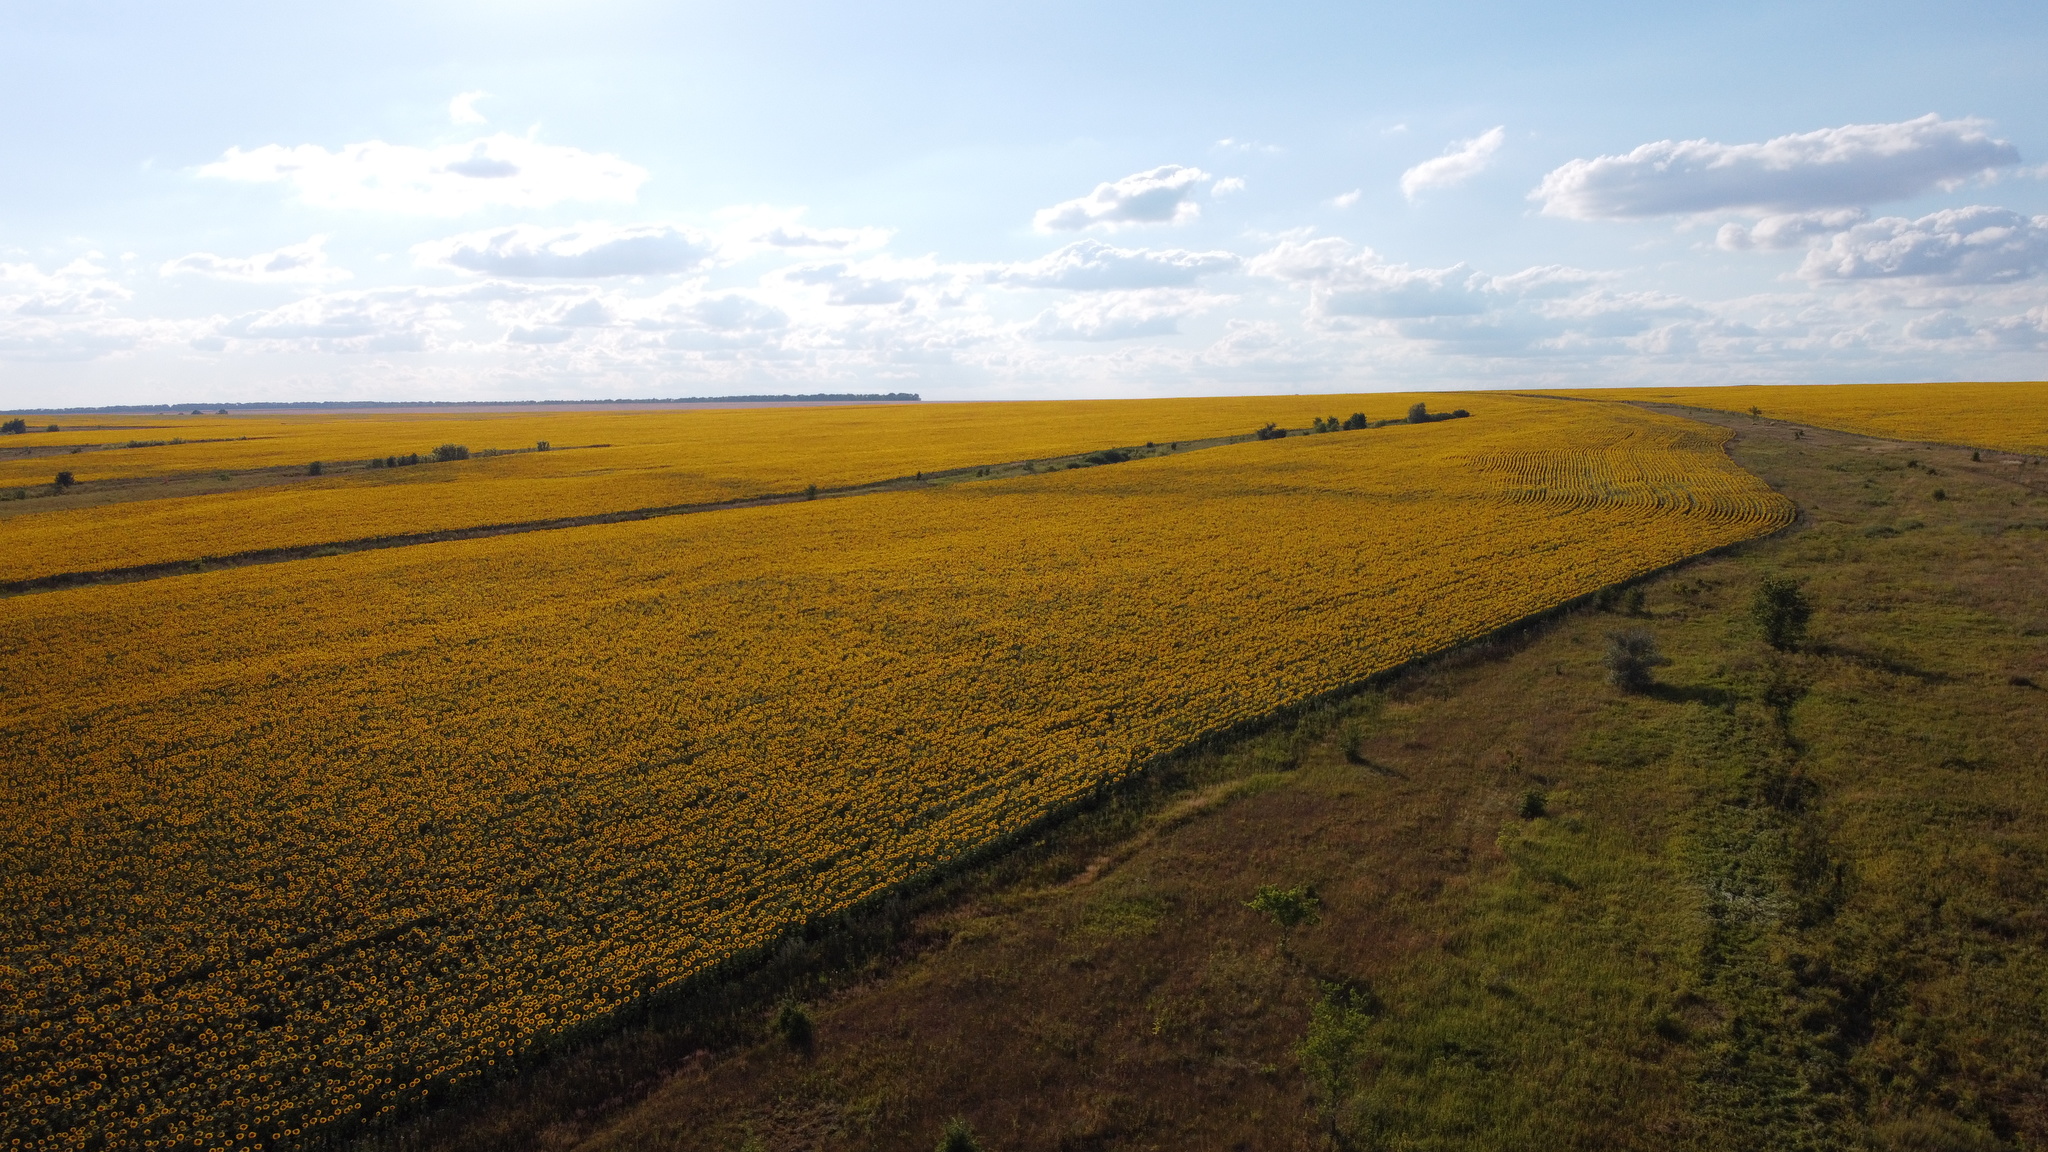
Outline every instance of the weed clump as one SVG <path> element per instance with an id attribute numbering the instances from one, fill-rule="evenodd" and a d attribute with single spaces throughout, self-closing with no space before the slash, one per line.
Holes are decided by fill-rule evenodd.
<path id="1" fill-rule="evenodd" d="M 939 1141 L 934 1152 L 983 1152 L 983 1147 L 974 1131 L 965 1119 L 957 1116 L 947 1121 Z"/>
<path id="2" fill-rule="evenodd" d="M 1645 629 L 1635 628 L 1608 634 L 1609 645 L 1606 660 L 1610 684 L 1624 692 L 1639 693 L 1646 691 L 1654 681 L 1654 669 L 1670 662 L 1660 653 L 1654 636 Z"/>

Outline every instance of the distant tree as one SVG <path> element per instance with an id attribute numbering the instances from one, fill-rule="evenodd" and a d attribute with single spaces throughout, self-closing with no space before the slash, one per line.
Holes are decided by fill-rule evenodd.
<path id="1" fill-rule="evenodd" d="M 76 483 L 72 473 L 68 470 L 57 472 L 54 481 L 55 486 L 60 492 Z"/>
<path id="2" fill-rule="evenodd" d="M 1270 422 L 1255 431 L 1255 439 L 1262 441 L 1282 438 L 1286 437 L 1286 431 L 1277 427 L 1275 423 Z"/>
<path id="3" fill-rule="evenodd" d="M 1343 430 L 1356 430 L 1365 429 L 1369 423 L 1365 414 L 1361 412 L 1356 412 L 1345 419 L 1342 426 Z"/>
<path id="4" fill-rule="evenodd" d="M 59 426 L 55 424 L 50 424 L 46 430 L 47 432 L 54 433 L 59 431 Z"/>
<path id="5" fill-rule="evenodd" d="M 1425 403 L 1418 402 L 1410 406 L 1406 419 L 1409 424 L 1419 424 L 1429 422 L 1432 418 Z"/>
<path id="6" fill-rule="evenodd" d="M 308 475 L 313 476 L 320 476 L 323 472 L 322 462 L 314 461 L 310 463 L 308 470 Z"/>
<path id="7" fill-rule="evenodd" d="M 1749 414 L 1752 415 L 1753 419 L 1760 418 L 1762 414 L 1762 409 L 1757 406 L 1752 406 L 1749 410 Z"/>
<path id="8" fill-rule="evenodd" d="M 432 455 L 437 462 L 445 462 L 469 459 L 470 455 L 469 450 L 465 446 L 453 444 L 443 444 L 435 449 Z"/>
<path id="9" fill-rule="evenodd" d="M 1468 418 L 1470 414 L 1468 411 L 1462 408 L 1455 409 L 1449 414 L 1450 418 L 1457 419 Z"/>
<path id="10" fill-rule="evenodd" d="M 1646 629 L 1636 628 L 1608 634 L 1609 646 L 1606 659 L 1610 684 L 1629 694 L 1646 691 L 1654 681 L 1654 669 L 1669 663 L 1659 652 L 1654 636 Z"/>
<path id="11" fill-rule="evenodd" d="M 0 434 L 25 434 L 27 430 L 27 425 L 24 418 L 15 418 L 0 424 Z"/>
<path id="12" fill-rule="evenodd" d="M 1812 614 L 1812 605 L 1803 592 L 1798 581 L 1788 577 L 1769 577 L 1762 582 L 1752 600 L 1751 617 L 1763 631 L 1767 642 L 1777 650 L 1791 650 L 1797 648 L 1803 640 Z"/>
<path id="13" fill-rule="evenodd" d="M 545 440 L 541 440 L 537 442 L 536 451 L 541 452 L 546 452 L 551 450 L 551 445 L 549 441 Z"/>
<path id="14" fill-rule="evenodd" d="M 815 500 L 819 491 L 817 484 L 813 483 L 807 486 L 804 497 L 808 500 Z"/>
<path id="15" fill-rule="evenodd" d="M 983 1147 L 974 1131 L 964 1118 L 954 1117 L 947 1122 L 934 1152 L 983 1152 Z"/>

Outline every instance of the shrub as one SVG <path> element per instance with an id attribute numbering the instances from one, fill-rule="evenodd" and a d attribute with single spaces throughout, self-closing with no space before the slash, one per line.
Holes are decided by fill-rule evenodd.
<path id="1" fill-rule="evenodd" d="M 461 460 L 467 460 L 470 454 L 466 446 L 451 444 L 445 444 L 436 448 L 431 455 L 436 462 L 445 462 Z"/>
<path id="2" fill-rule="evenodd" d="M 1812 615 L 1812 604 L 1803 594 L 1798 581 L 1785 577 L 1770 577 L 1763 581 L 1752 600 L 1751 616 L 1764 632 L 1767 643 L 1777 650 L 1793 650 L 1803 641 L 1807 625 Z"/>
<path id="3" fill-rule="evenodd" d="M 546 452 L 551 450 L 551 445 L 549 441 L 545 440 L 539 440 L 536 445 L 536 451 L 541 452 Z"/>
<path id="4" fill-rule="evenodd" d="M 59 431 L 59 426 L 55 424 L 50 424 L 46 430 L 47 432 L 54 433 Z"/>
<path id="5" fill-rule="evenodd" d="M 1262 441 L 1283 438 L 1287 435 L 1285 430 L 1278 428 L 1276 424 L 1270 422 L 1255 431 L 1255 439 Z"/>
<path id="6" fill-rule="evenodd" d="M 54 486 L 61 491 L 75 484 L 76 482 L 71 471 L 59 471 L 54 478 Z"/>
<path id="7" fill-rule="evenodd" d="M 947 1122 L 934 1152 L 982 1152 L 982 1145 L 971 1127 L 964 1118 L 954 1117 Z"/>
<path id="8" fill-rule="evenodd" d="M 321 462 L 317 461 L 312 461 L 308 468 L 308 475 L 313 476 L 320 476 L 323 472 L 323 467 Z"/>
<path id="9" fill-rule="evenodd" d="M 1368 425 L 1367 417 L 1361 412 L 1355 412 L 1344 420 L 1342 427 L 1345 430 L 1356 430 L 1365 429 Z"/>
<path id="10" fill-rule="evenodd" d="M 1320 919 L 1320 899 L 1313 886 L 1305 885 L 1289 888 L 1281 888 L 1275 885 L 1263 885 L 1251 900 L 1245 902 L 1246 907 L 1266 915 L 1275 921 L 1281 929 L 1281 950 L 1284 955 L 1288 950 L 1291 933 L 1297 926 L 1317 924 Z"/>
<path id="11" fill-rule="evenodd" d="M 1125 462 L 1132 458 L 1128 453 L 1117 449 L 1110 449 L 1096 452 L 1084 457 L 1082 463 L 1092 466 L 1111 464 Z"/>
<path id="12" fill-rule="evenodd" d="M 1425 403 L 1418 402 L 1410 406 L 1406 419 L 1409 424 L 1419 424 L 1429 422 L 1432 418 Z"/>
<path id="13" fill-rule="evenodd" d="M 1646 614 L 1646 591 L 1639 586 L 1628 590 L 1624 598 L 1624 612 L 1630 616 L 1641 616 Z"/>
<path id="14" fill-rule="evenodd" d="M 1972 450 L 1971 460 L 1974 462 L 1981 462 L 1981 453 L 1977 450 Z"/>
<path id="15" fill-rule="evenodd" d="M 1547 797 L 1541 790 L 1528 790 L 1522 797 L 1518 810 L 1520 817 L 1525 820 L 1533 820 L 1547 815 Z"/>
<path id="16" fill-rule="evenodd" d="M 1932 498 L 1937 501 L 1944 501 L 1948 498 L 1944 488 L 1936 488 L 1932 494 Z"/>
<path id="17" fill-rule="evenodd" d="M 811 1047 L 814 1037 L 814 1023 L 807 1010 L 799 1003 L 793 1000 L 785 1000 L 778 1008 L 772 1022 L 773 1029 L 790 1047 L 806 1051 Z"/>
<path id="18" fill-rule="evenodd" d="M 805 491 L 805 498 L 808 500 L 815 500 L 818 493 L 818 486 L 814 483 L 808 485 Z"/>
<path id="19" fill-rule="evenodd" d="M 0 434 L 24 434 L 28 431 L 25 419 L 15 418 L 0 424 Z"/>
<path id="20" fill-rule="evenodd" d="M 1608 634 L 1609 646 L 1606 659 L 1610 684 L 1624 692 L 1637 693 L 1647 690 L 1654 682 L 1654 669 L 1669 662 L 1659 652 L 1654 636 L 1645 629 L 1637 628 Z"/>

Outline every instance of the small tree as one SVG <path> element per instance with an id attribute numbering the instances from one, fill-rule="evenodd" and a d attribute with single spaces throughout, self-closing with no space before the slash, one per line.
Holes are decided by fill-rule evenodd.
<path id="1" fill-rule="evenodd" d="M 1407 416 L 1407 422 L 1411 424 L 1419 424 L 1429 422 L 1432 418 L 1425 403 L 1418 402 L 1410 406 Z"/>
<path id="2" fill-rule="evenodd" d="M 808 485 L 805 491 L 805 496 L 806 500 L 815 500 L 818 493 L 818 486 L 814 483 Z"/>
<path id="3" fill-rule="evenodd" d="M 1286 431 L 1277 427 L 1275 423 L 1270 422 L 1255 431 L 1255 439 L 1262 441 L 1282 438 L 1286 437 Z"/>
<path id="4" fill-rule="evenodd" d="M 1804 595 L 1797 580 L 1787 577 L 1770 577 L 1763 581 L 1752 600 L 1751 616 L 1763 631 L 1767 642 L 1774 648 L 1782 651 L 1796 649 L 1804 638 L 1807 625 L 1812 615 L 1812 605 Z"/>
<path id="5" fill-rule="evenodd" d="M 982 1145 L 972 1128 L 964 1118 L 955 1116 L 947 1122 L 934 1152 L 982 1152 Z"/>
<path id="6" fill-rule="evenodd" d="M 76 483 L 72 473 L 68 470 L 57 472 L 54 481 L 55 486 L 60 492 Z"/>
<path id="7" fill-rule="evenodd" d="M 551 445 L 549 441 L 545 440 L 539 440 L 536 445 L 536 451 L 541 452 L 546 452 L 551 450 Z"/>
<path id="8" fill-rule="evenodd" d="M 1356 412 L 1345 419 L 1342 426 L 1343 430 L 1358 430 L 1365 429 L 1369 423 L 1365 414 L 1361 412 Z"/>
<path id="9" fill-rule="evenodd" d="M 0 434 L 25 434 L 27 430 L 27 425 L 24 418 L 15 418 L 0 424 Z"/>
<path id="10" fill-rule="evenodd" d="M 1670 662 L 1659 652 L 1654 636 L 1645 629 L 1637 628 L 1608 634 L 1609 646 L 1606 660 L 1611 685 L 1625 692 L 1638 693 L 1647 690 L 1654 681 L 1654 669 Z"/>
<path id="11" fill-rule="evenodd" d="M 465 446 L 453 444 L 445 444 L 436 448 L 433 453 L 433 458 L 438 462 L 445 462 L 469 459 L 470 455 L 469 450 Z"/>
<path id="12" fill-rule="evenodd" d="M 313 476 L 319 476 L 323 474 L 323 467 L 321 462 L 314 461 L 310 463 L 308 470 L 308 475 Z"/>

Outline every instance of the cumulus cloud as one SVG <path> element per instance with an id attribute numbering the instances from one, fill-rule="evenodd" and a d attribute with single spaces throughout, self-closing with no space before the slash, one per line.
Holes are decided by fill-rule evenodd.
<path id="1" fill-rule="evenodd" d="M 1549 173 L 1530 197 L 1542 201 L 1544 214 L 1590 220 L 1696 214 L 1736 209 L 1794 213 L 1902 198 L 2020 162 L 2014 145 L 1987 135 L 1978 119 L 1946 120 L 1932 114 L 1905 122 L 1849 125 L 1774 138 L 1760 143 L 1726 144 L 1706 140 L 1660 141 L 1642 145 L 1626 154 L 1573 160 Z"/>
<path id="2" fill-rule="evenodd" d="M 912 288 L 941 284 L 954 278 L 931 260 L 906 261 L 889 259 L 875 259 L 861 262 L 836 262 L 800 266 L 780 271 L 778 278 L 787 283 L 825 289 L 826 303 L 836 306 L 895 305 L 914 306 Z"/>
<path id="3" fill-rule="evenodd" d="M 1210 192 L 1213 198 L 1241 192 L 1246 186 L 1246 181 L 1240 177 L 1231 177 L 1217 180 L 1211 185 Z"/>
<path id="4" fill-rule="evenodd" d="M 1766 216 L 1749 226 L 1734 222 L 1724 224 L 1717 233 L 1716 244 L 1724 250 L 1783 249 L 1800 246 L 1817 237 L 1828 235 L 1867 219 L 1868 213 L 1858 207 Z"/>
<path id="5" fill-rule="evenodd" d="M 1362 190 L 1355 189 L 1331 198 L 1328 202 L 1330 206 L 1340 209 L 1348 209 L 1356 205 L 1362 197 Z"/>
<path id="6" fill-rule="evenodd" d="M 279 183 L 291 186 L 305 203 L 324 208 L 361 209 L 432 215 L 457 215 L 486 206 L 543 207 L 567 201 L 633 202 L 648 172 L 618 157 L 501 134 L 431 149 L 373 141 L 347 145 L 333 152 L 317 145 L 266 145 L 246 151 L 232 147 L 219 161 L 199 168 L 200 176 L 254 183 Z"/>
<path id="7" fill-rule="evenodd" d="M 1236 271 L 1243 263 L 1240 257 L 1225 251 L 1193 252 L 1174 249 L 1126 249 L 1085 238 L 1032 261 L 996 266 L 984 274 L 988 283 L 1012 287 L 1097 291 L 1186 286 L 1207 275 Z"/>
<path id="8" fill-rule="evenodd" d="M 1177 334 L 1180 320 L 1215 304 L 1218 298 L 1167 289 L 1152 289 L 1136 291 L 1103 293 L 1069 299 L 1042 312 L 1024 328 L 1024 334 L 1036 341 L 1081 341 L 1098 342 Z"/>
<path id="9" fill-rule="evenodd" d="M 1950 284 L 1995 284 L 2029 278 L 2048 266 L 2048 215 L 2031 217 L 2003 208 L 1974 206 L 1939 211 L 1915 220 L 1888 216 L 1839 231 L 1809 251 L 1799 274 L 1810 280 L 1845 280 L 1903 278 Z"/>
<path id="10" fill-rule="evenodd" d="M 595 223 L 554 230 L 525 224 L 464 234 L 415 246 L 413 253 L 418 264 L 443 266 L 486 275 L 517 278 L 590 278 L 670 275 L 696 271 L 708 265 L 718 254 L 717 241 L 702 232 L 671 224 L 618 225 Z"/>
<path id="11" fill-rule="evenodd" d="M 180 322 L 152 319 L 137 320 L 114 314 L 117 307 L 133 295 L 98 265 L 96 253 L 46 273 L 33 264 L 0 264 L 0 358 L 18 361 L 80 361 L 129 352 L 152 345 L 169 343 L 184 338 Z"/>
<path id="12" fill-rule="evenodd" d="M 1461 263 L 1445 268 L 1420 268 L 1386 262 L 1373 249 L 1333 237 L 1287 239 L 1248 262 L 1247 269 L 1256 275 L 1311 285 L 1310 315 L 1317 318 L 1415 319 L 1420 317 L 1477 315 L 1518 300 L 1559 296 L 1574 292 L 1601 278 L 1597 274 L 1557 265 L 1533 268 L 1508 276 L 1487 275 Z"/>
<path id="13" fill-rule="evenodd" d="M 1214 178 L 1199 168 L 1167 165 L 1130 175 L 1113 182 L 1099 184 L 1091 194 L 1040 210 L 1034 217 L 1035 227 L 1041 231 L 1075 231 L 1093 227 L 1109 229 L 1152 224 L 1184 224 L 1199 216 L 1199 206 L 1192 198 L 1197 189 Z"/>
<path id="14" fill-rule="evenodd" d="M 67 264 L 47 274 L 32 264 L 0 264 L 0 313 L 21 316 L 69 316 L 104 315 L 133 294 L 112 278 L 96 262 L 96 254 Z"/>
<path id="15" fill-rule="evenodd" d="M 1425 161 L 1406 170 L 1401 177 L 1400 186 L 1405 196 L 1412 201 L 1424 190 L 1453 187 L 1482 172 L 1490 163 L 1504 141 L 1504 126 L 1497 126 L 1476 137 L 1451 144 L 1441 156 Z"/>
<path id="16" fill-rule="evenodd" d="M 328 264 L 324 246 L 328 236 L 316 235 L 303 242 L 242 258 L 223 257 L 205 252 L 191 253 L 165 263 L 159 270 L 162 276 L 196 275 L 216 279 L 255 283 L 322 284 L 348 279 L 351 272 Z"/>
<path id="17" fill-rule="evenodd" d="M 869 227 L 857 228 L 816 228 L 800 222 L 805 210 L 752 205 L 724 209 L 715 214 L 721 223 L 722 241 L 728 252 L 736 256 L 765 252 L 825 251 L 847 253 L 876 249 L 885 246 L 892 233 L 890 229 Z"/>

